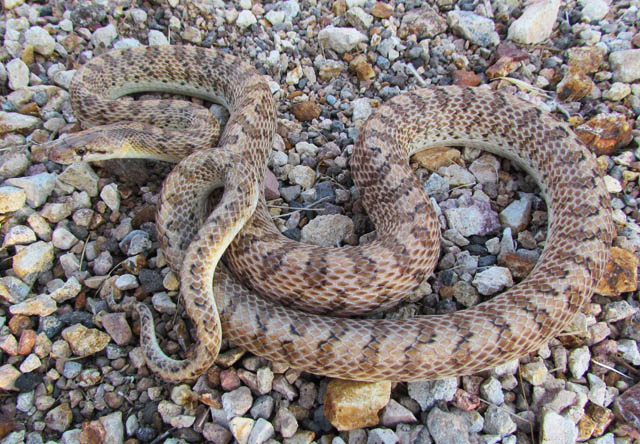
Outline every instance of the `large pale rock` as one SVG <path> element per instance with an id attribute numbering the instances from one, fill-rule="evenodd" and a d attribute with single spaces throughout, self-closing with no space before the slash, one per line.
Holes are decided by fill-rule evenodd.
<path id="1" fill-rule="evenodd" d="M 62 333 L 63 338 L 68 342 L 74 354 L 81 357 L 85 357 L 98 352 L 104 349 L 110 341 L 110 336 L 102 331 L 95 329 L 89 329 L 80 324 L 76 324 L 63 330 Z"/>
<path id="2" fill-rule="evenodd" d="M 508 32 L 508 39 L 525 44 L 532 44 L 542 42 L 550 36 L 559 11 L 560 4 L 560 0 L 544 0 L 529 4 L 521 16 L 510 25 Z"/>
<path id="3" fill-rule="evenodd" d="M 339 380 L 335 379 L 328 384 L 324 402 L 324 414 L 334 427 L 341 431 L 352 430 L 377 425 L 379 421 L 378 412 L 389 402 L 391 390 L 391 382 L 385 381 L 371 383 Z"/>
<path id="4" fill-rule="evenodd" d="M 367 37 L 355 28 L 341 28 L 333 26 L 328 26 L 320 31 L 318 34 L 318 39 L 321 45 L 329 48 L 339 53 L 342 53 L 350 51 L 355 48 L 358 44 L 367 41 Z"/>

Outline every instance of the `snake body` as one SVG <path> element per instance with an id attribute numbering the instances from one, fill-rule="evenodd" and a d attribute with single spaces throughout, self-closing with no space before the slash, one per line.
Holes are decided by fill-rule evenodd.
<path id="1" fill-rule="evenodd" d="M 195 47 L 152 47 L 115 51 L 92 60 L 79 70 L 72 83 L 73 108 L 87 126 L 101 125 L 61 140 L 51 151 L 50 158 L 62 162 L 120 157 L 149 157 L 175 161 L 186 156 L 168 176 L 163 187 L 157 219 L 160 243 L 173 269 L 179 271 L 185 307 L 196 328 L 197 344 L 190 360 L 176 361 L 165 355 L 157 344 L 150 310 L 142 304 L 135 304 L 141 319 L 141 342 L 149 367 L 170 381 L 194 378 L 212 364 L 220 345 L 220 329 L 230 341 L 256 354 L 313 373 L 354 380 L 420 380 L 467 374 L 490 368 L 533 351 L 562 331 L 590 296 L 604 269 L 614 231 L 606 192 L 593 155 L 581 145 L 568 127 L 534 106 L 512 96 L 479 88 L 444 87 L 416 90 L 395 97 L 380 107 L 362 127 L 351 158 L 352 173 L 364 205 L 376 226 L 376 242 L 356 248 L 336 249 L 307 246 L 284 239 L 271 224 L 261 193 L 267 157 L 275 127 L 275 109 L 267 84 L 250 66 L 227 54 Z M 470 145 L 508 158 L 529 172 L 539 185 L 547 202 L 550 223 L 546 245 L 535 268 L 525 280 L 489 301 L 455 313 L 402 320 L 361 320 L 335 316 L 386 308 L 411 293 L 434 269 L 439 249 L 439 227 L 427 197 L 408 166 L 410 154 L 441 145 Z M 231 115 L 215 149 L 216 127 L 203 112 L 169 102 L 138 103 L 136 113 L 127 112 L 118 97 L 124 93 L 146 90 L 179 92 L 224 103 Z M 220 204 L 207 216 L 206 195 L 220 185 L 226 188 Z M 228 260 L 234 274 L 218 261 L 229 244 Z M 171 132 L 183 134 L 187 144 L 178 149 Z M 143 123 L 130 122 L 140 115 L 149 116 Z M 106 147 L 109 138 L 118 139 L 116 146 Z M 162 144 L 158 154 L 152 145 Z"/>

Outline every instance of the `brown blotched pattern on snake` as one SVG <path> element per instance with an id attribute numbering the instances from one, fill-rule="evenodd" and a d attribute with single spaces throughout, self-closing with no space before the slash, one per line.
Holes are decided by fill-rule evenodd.
<path id="1" fill-rule="evenodd" d="M 199 151 L 183 160 L 166 179 L 157 220 L 163 248 L 172 266 L 180 268 L 181 290 L 187 312 L 196 325 L 198 344 L 191 361 L 175 361 L 163 354 L 156 341 L 150 310 L 138 304 L 142 325 L 142 344 L 150 367 L 171 381 L 192 378 L 212 364 L 219 347 L 218 310 L 223 334 L 234 343 L 260 356 L 314 373 L 355 380 L 420 380 L 474 373 L 529 353 L 562 331 L 589 298 L 603 271 L 614 230 L 606 193 L 593 156 L 577 140 L 568 126 L 520 99 L 481 88 L 446 87 L 418 90 L 396 96 L 376 111 L 362 128 L 351 159 L 352 174 L 377 232 L 377 243 L 356 248 L 332 249 L 306 246 L 284 239 L 271 224 L 261 195 L 266 159 L 276 122 L 273 103 L 266 83 L 249 66 L 232 57 L 201 48 L 165 47 L 115 51 L 95 62 L 116 93 L 99 93 L 89 102 L 74 99 L 74 105 L 93 107 L 92 115 L 106 115 L 104 98 L 131 91 L 122 85 L 138 81 L 147 90 L 177 91 L 225 103 L 232 114 L 216 148 Z M 350 313 L 387 307 L 408 294 L 434 269 L 439 249 L 439 232 L 432 208 L 408 166 L 409 154 L 444 144 L 474 146 L 511 159 L 535 178 L 548 201 L 550 224 L 546 246 L 529 278 L 489 301 L 456 313 L 403 320 L 358 320 L 330 317 L 284 307 L 278 300 L 313 312 Z M 210 216 L 203 215 L 207 193 L 223 184 L 225 189 L 222 201 Z M 171 128 L 195 119 L 195 135 L 202 134 L 203 119 L 169 117 Z M 53 149 L 53 158 L 60 159 L 78 147 L 71 140 Z M 217 262 L 235 235 L 228 261 L 242 281 Z M 215 134 L 203 143 L 189 142 L 187 149 L 163 158 L 184 156 L 186 151 L 210 147 Z M 132 144 L 125 140 L 125 150 L 110 150 L 109 157 L 144 157 L 128 151 Z M 257 296 L 242 283 L 274 298 L 275 302 Z M 165 137 L 155 126 L 142 132 Z M 323 303 L 308 306 L 305 300 L 314 297 Z M 143 70 L 128 71 L 132 64 L 148 66 Z M 98 149 L 89 144 L 89 152 L 103 151 L 102 141 Z M 284 297 L 274 294 L 284 287 Z M 167 115 L 180 115 L 172 109 Z"/>

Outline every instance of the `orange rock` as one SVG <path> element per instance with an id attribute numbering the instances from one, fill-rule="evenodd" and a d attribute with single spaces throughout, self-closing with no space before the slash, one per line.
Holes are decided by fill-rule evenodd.
<path id="1" fill-rule="evenodd" d="M 328 385 L 324 400 L 324 414 L 335 428 L 341 431 L 352 430 L 377 425 L 379 421 L 378 412 L 389 402 L 391 390 L 391 382 L 385 381 L 370 383 L 334 379 Z"/>
<path id="2" fill-rule="evenodd" d="M 375 77 L 375 72 L 373 68 L 367 61 L 365 55 L 359 55 L 351 61 L 349 65 L 351 69 L 355 72 L 357 76 L 360 81 L 365 81 Z"/>
<path id="3" fill-rule="evenodd" d="M 600 294 L 606 296 L 616 296 L 622 293 L 635 291 L 638 286 L 637 268 L 640 260 L 634 254 L 627 250 L 612 246 L 609 260 L 602 278 L 598 284 L 595 291 Z"/>
<path id="4" fill-rule="evenodd" d="M 576 128 L 577 135 L 584 144 L 594 148 L 596 155 L 611 155 L 619 148 L 623 147 L 630 143 L 633 137 L 632 132 L 632 125 L 629 123 L 624 115 L 617 113 L 612 113 L 608 114 L 600 114 L 591 119 L 584 124 Z"/>
<path id="5" fill-rule="evenodd" d="M 334 15 L 339 16 L 343 16 L 346 12 L 347 7 L 346 2 L 346 0 L 335 0 L 332 6 L 332 11 Z"/>
<path id="6" fill-rule="evenodd" d="M 536 265 L 536 262 L 515 253 L 506 253 L 499 257 L 498 264 L 507 267 L 514 277 L 518 279 L 522 279 L 526 277 Z"/>
<path id="7" fill-rule="evenodd" d="M 570 68 L 566 73 L 564 77 L 557 86 L 556 91 L 560 99 L 566 101 L 576 101 L 588 95 L 594 87 L 594 84 L 590 77 L 580 70 L 572 69 Z"/>
<path id="8" fill-rule="evenodd" d="M 437 171 L 440 167 L 447 166 L 454 164 L 462 165 L 461 154 L 459 150 L 448 147 L 435 147 L 430 149 L 419 152 L 413 156 L 413 161 L 419 163 L 422 167 L 432 171 Z"/>
<path id="9" fill-rule="evenodd" d="M 384 19 L 388 18 L 392 15 L 394 10 L 393 6 L 382 2 L 377 2 L 372 8 L 370 12 L 373 16 L 379 18 Z"/>
<path id="10" fill-rule="evenodd" d="M 512 57 L 506 56 L 501 57 L 492 65 L 486 70 L 486 74 L 489 79 L 492 79 L 500 77 L 505 77 L 517 69 L 521 62 L 514 60 Z"/>
<path id="11" fill-rule="evenodd" d="M 106 432 L 103 426 L 100 421 L 96 421 L 86 422 L 82 424 L 82 429 L 79 440 L 81 444 L 101 444 L 106 436 Z"/>
<path id="12" fill-rule="evenodd" d="M 457 69 L 453 73 L 453 81 L 454 85 L 463 86 L 479 86 L 482 82 L 482 77 L 479 75 L 471 71 Z"/>
<path id="13" fill-rule="evenodd" d="M 321 113 L 321 109 L 320 106 L 313 102 L 309 101 L 305 101 L 291 105 L 291 109 L 294 115 L 298 121 L 311 121 L 314 119 L 319 117 Z"/>
<path id="14" fill-rule="evenodd" d="M 604 52 L 599 48 L 594 46 L 592 47 L 579 47 L 568 49 L 568 58 L 567 62 L 570 68 L 583 73 L 593 73 L 597 72 L 604 59 Z"/>

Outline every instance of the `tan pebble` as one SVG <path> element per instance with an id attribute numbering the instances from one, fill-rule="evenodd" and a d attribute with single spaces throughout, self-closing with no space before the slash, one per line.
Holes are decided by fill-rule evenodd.
<path id="1" fill-rule="evenodd" d="M 616 296 L 622 293 L 635 291 L 638 286 L 638 281 L 637 270 L 639 262 L 638 257 L 629 251 L 618 247 L 612 247 L 610 251 L 610 257 L 605 269 L 603 277 L 598 284 L 595 291 L 600 294 L 606 296 Z"/>
<path id="2" fill-rule="evenodd" d="M 328 384 L 324 400 L 324 413 L 333 426 L 342 431 L 352 430 L 379 424 L 378 412 L 389 402 L 391 390 L 391 382 L 385 381 L 371 383 L 339 380 L 335 379 Z"/>

